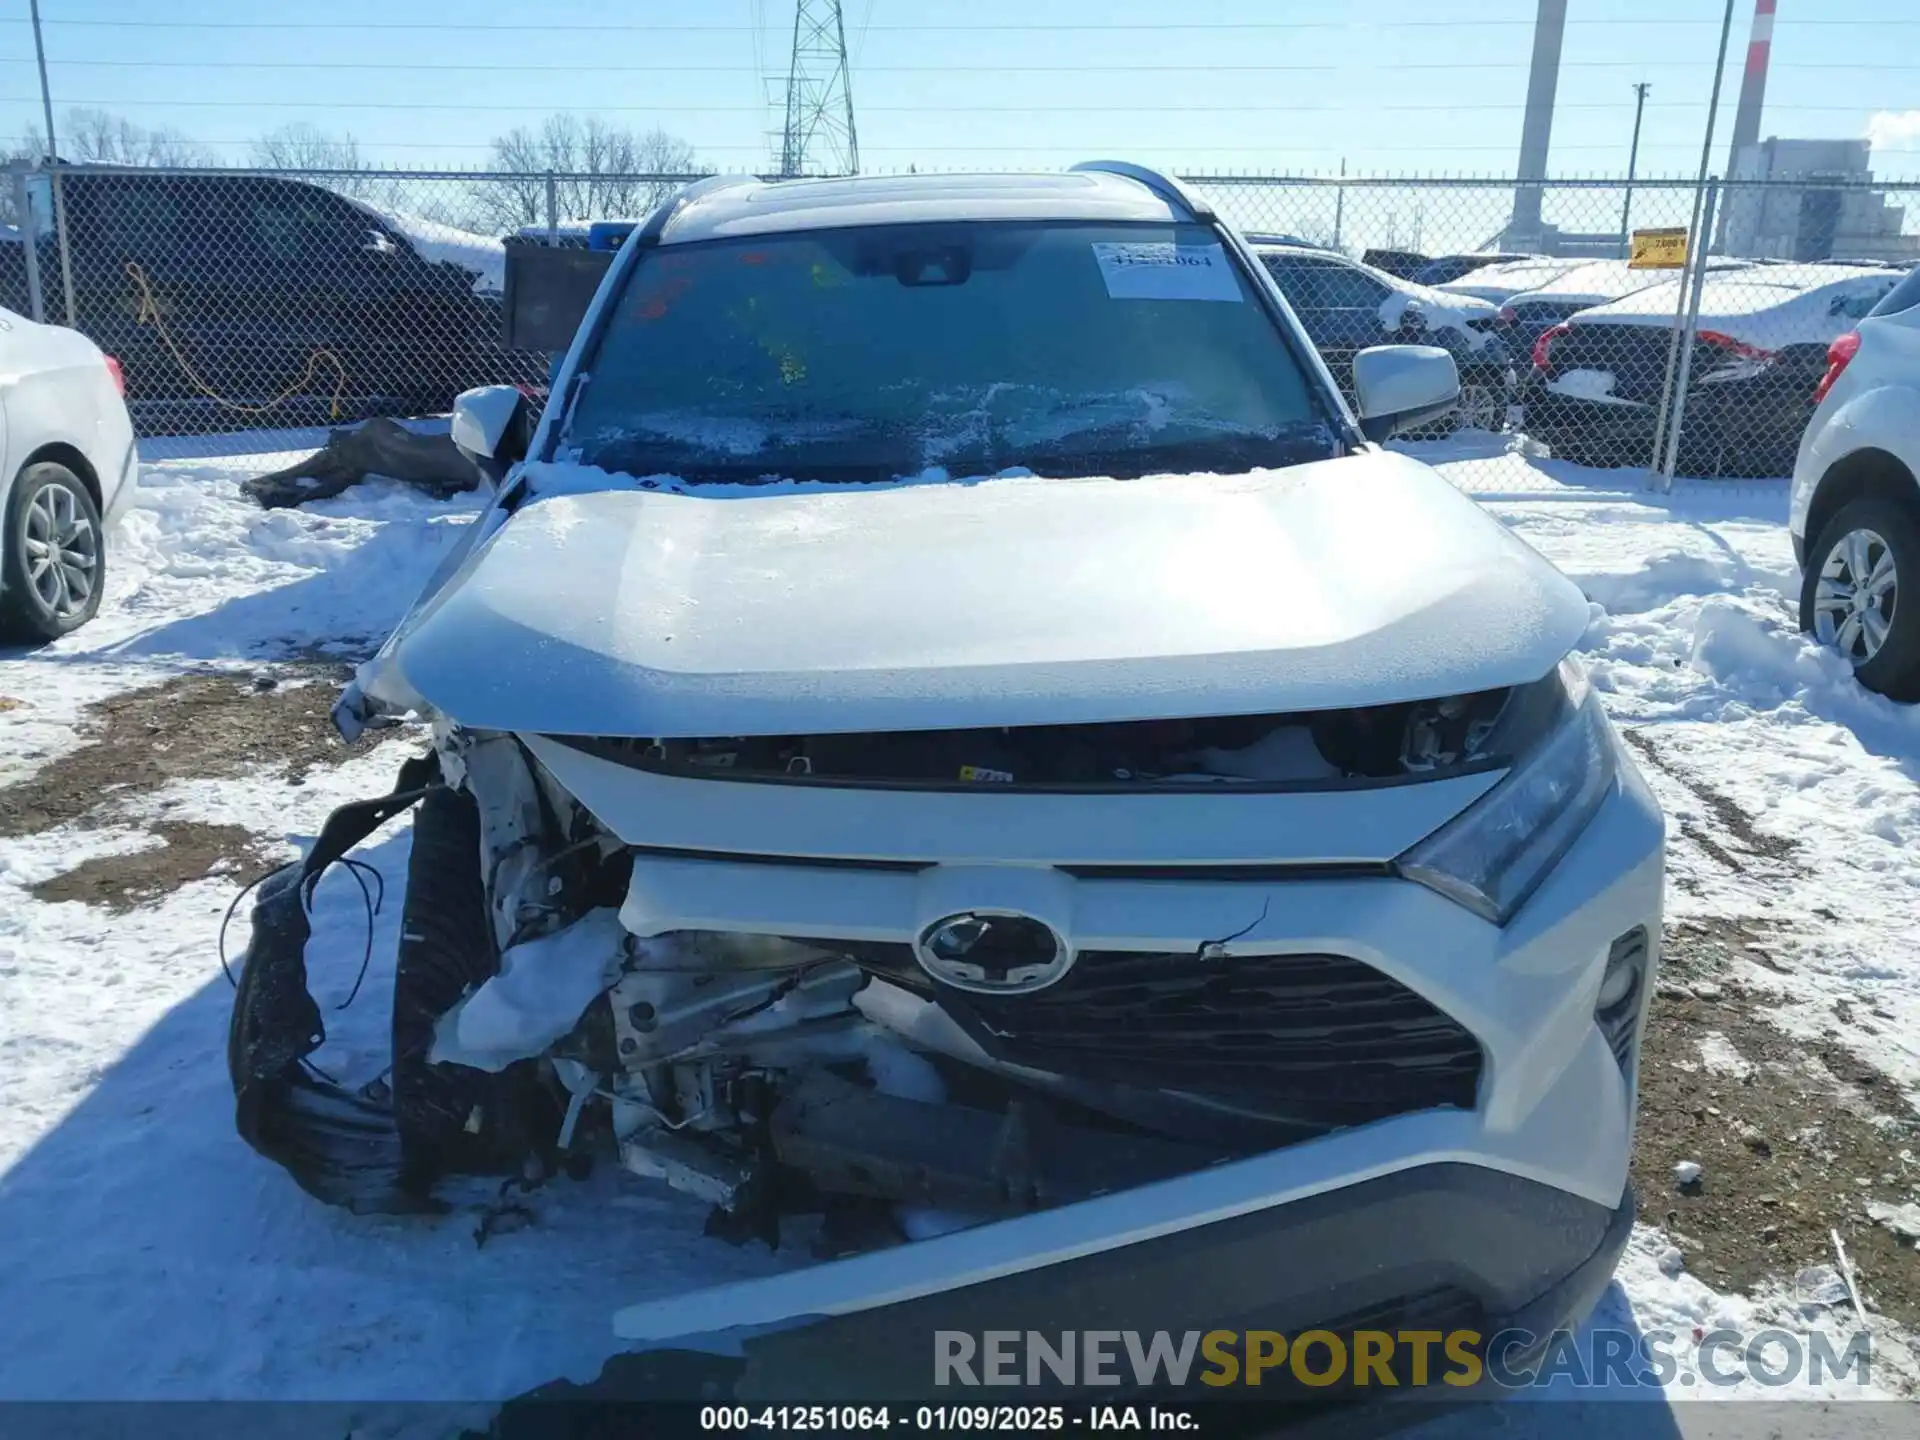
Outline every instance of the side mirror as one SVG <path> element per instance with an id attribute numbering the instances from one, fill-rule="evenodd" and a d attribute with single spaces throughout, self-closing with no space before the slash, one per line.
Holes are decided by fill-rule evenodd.
<path id="1" fill-rule="evenodd" d="M 487 477 L 497 484 L 508 467 L 524 458 L 530 429 L 524 422 L 528 401 L 519 389 L 508 384 L 473 388 L 459 394 L 454 401 L 450 430 L 454 445 L 473 460 Z"/>
<path id="2" fill-rule="evenodd" d="M 1443 416 L 1458 405 L 1460 384 L 1455 358 L 1446 350 L 1432 346 L 1390 345 L 1366 348 L 1355 355 L 1352 370 L 1362 431 L 1368 440 L 1378 443 L 1398 433 L 1417 428 Z"/>

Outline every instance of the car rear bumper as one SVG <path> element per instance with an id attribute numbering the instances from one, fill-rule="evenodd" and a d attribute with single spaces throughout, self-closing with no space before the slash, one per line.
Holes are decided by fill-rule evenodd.
<path id="1" fill-rule="evenodd" d="M 1655 408 L 1630 402 L 1611 402 L 1566 395 L 1543 385 L 1536 385 L 1526 400 L 1526 430 L 1557 453 L 1578 461 L 1590 459 L 1612 464 L 1645 464 L 1650 460 L 1656 429 Z"/>

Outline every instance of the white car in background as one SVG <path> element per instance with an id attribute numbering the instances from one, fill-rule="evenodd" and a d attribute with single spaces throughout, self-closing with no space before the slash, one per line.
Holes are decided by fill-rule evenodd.
<path id="1" fill-rule="evenodd" d="M 1537 284 L 1534 288 L 1513 293 L 1503 303 L 1502 314 L 1510 323 L 1523 360 L 1534 353 L 1542 335 L 1584 310 L 1616 301 L 1677 280 L 1679 272 L 1672 269 L 1633 269 L 1626 260 L 1613 259 L 1583 262 Z M 1707 263 L 1708 274 L 1749 270 L 1756 262 L 1732 257 L 1711 257 Z"/>
<path id="2" fill-rule="evenodd" d="M 1882 297 L 1858 326 L 1834 338 L 1826 354 L 1827 367 L 1816 388 L 1817 406 L 1798 447 L 1790 510 L 1790 529 L 1796 558 L 1803 564 L 1801 625 L 1848 658 L 1862 684 L 1898 700 L 1920 700 L 1920 602 L 1901 603 L 1901 586 L 1920 584 L 1920 266 Z"/>
<path id="3" fill-rule="evenodd" d="M 1522 259 L 1488 264 L 1448 281 L 1437 284 L 1435 288 L 1450 294 L 1487 301 L 1496 305 L 1504 304 L 1514 296 L 1538 289 L 1562 275 L 1587 263 L 1575 257 L 1529 257 Z"/>
<path id="4" fill-rule="evenodd" d="M 1679 473 L 1698 476 L 1782 477 L 1792 468 L 1796 447 L 1809 421 L 1831 343 L 1869 313 L 1900 279 L 1896 271 L 1872 266 L 1816 263 L 1753 266 L 1734 273 L 1710 273 L 1698 302 L 1698 321 L 1678 458 Z M 1650 464 L 1682 283 L 1670 280 L 1620 300 L 1579 312 L 1545 334 L 1535 348 L 1534 389 L 1527 402 L 1527 431 L 1560 458 L 1603 467 Z"/>
<path id="5" fill-rule="evenodd" d="M 81 626 L 97 612 L 106 571 L 106 537 L 133 492 L 137 458 L 134 434 L 123 397 L 124 382 L 117 362 L 75 330 L 37 323 L 0 308 L 0 535 L 0 640 L 36 642 L 55 639 Z"/>

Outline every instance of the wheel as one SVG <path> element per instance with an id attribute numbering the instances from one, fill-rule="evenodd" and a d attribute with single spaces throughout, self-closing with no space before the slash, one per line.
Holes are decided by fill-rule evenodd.
<path id="1" fill-rule="evenodd" d="M 499 962 L 480 872 L 481 830 L 477 805 L 466 792 L 435 788 L 423 798 L 415 819 L 395 978 L 392 1020 L 392 1104 L 402 1147 L 404 1184 L 423 1191 L 442 1173 L 497 1174 L 518 1171 L 528 1156 L 547 1156 L 556 1142 L 560 1115 L 532 1060 L 495 1073 L 428 1061 L 436 1023 L 464 994 L 497 974 Z"/>
<path id="2" fill-rule="evenodd" d="M 4 536 L 0 540 L 0 633 L 26 641 L 52 641 L 78 628 L 97 613 L 105 576 L 104 530 L 99 511 L 84 483 L 64 465 L 45 462 L 26 466 L 16 481 L 6 508 Z"/>
<path id="3" fill-rule="evenodd" d="M 1498 434 L 1505 428 L 1507 406 L 1504 389 L 1492 383 L 1475 380 L 1462 383 L 1457 408 L 1446 424 L 1450 434 L 1465 430 L 1475 430 Z"/>
<path id="4" fill-rule="evenodd" d="M 1801 600 L 1801 626 L 1824 645 L 1837 649 L 1851 662 L 1862 685 L 1900 701 L 1920 700 L 1920 603 L 1899 605 L 1902 577 L 1920 577 L 1920 523 L 1911 507 L 1878 496 L 1849 502 L 1828 521 L 1808 550 Z"/>

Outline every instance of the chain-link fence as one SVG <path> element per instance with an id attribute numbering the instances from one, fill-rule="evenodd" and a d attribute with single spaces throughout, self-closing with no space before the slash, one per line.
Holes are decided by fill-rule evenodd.
<path id="1" fill-rule="evenodd" d="M 1540 461 L 1616 470 L 1621 484 L 1643 484 L 1646 470 L 1705 476 L 1784 476 L 1827 364 L 1827 351 L 1920 257 L 1920 183 L 1878 184 L 1863 178 L 1698 186 L 1690 182 L 1443 180 L 1207 176 L 1189 182 L 1249 237 L 1343 386 L 1358 349 L 1398 341 L 1441 345 L 1454 354 L 1464 387 L 1458 412 L 1411 442 L 1490 481 L 1540 472 Z M 15 232 L 0 242 L 0 305 L 82 329 L 121 361 L 136 422 L 143 435 L 198 433 L 443 412 L 459 389 L 486 383 L 545 384 L 552 356 L 506 347 L 505 276 L 511 246 L 585 244 L 591 220 L 639 218 L 695 175 L 470 174 L 455 172 L 264 172 L 15 166 L 0 203 Z M 1712 237 L 1709 246 L 1658 244 L 1635 261 L 1633 234 L 1651 229 Z"/>

